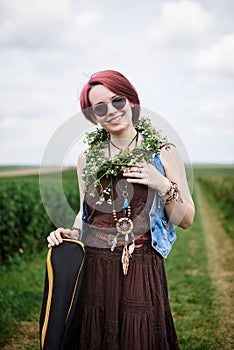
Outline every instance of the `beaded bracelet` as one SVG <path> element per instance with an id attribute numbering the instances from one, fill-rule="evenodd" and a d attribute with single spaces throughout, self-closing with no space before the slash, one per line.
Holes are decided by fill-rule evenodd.
<path id="1" fill-rule="evenodd" d="M 178 185 L 176 183 L 171 181 L 172 185 L 172 189 L 171 192 L 166 200 L 166 205 L 170 203 L 170 202 L 174 200 L 177 201 L 183 202 L 180 191 L 179 192 Z"/>
<path id="2" fill-rule="evenodd" d="M 170 180 L 169 179 L 170 185 L 168 189 L 165 193 L 158 193 L 159 198 L 158 202 L 158 206 L 160 209 L 160 203 L 162 202 L 166 204 L 167 205 L 171 203 L 173 200 L 183 202 L 180 191 L 179 191 L 177 183 L 174 182 Z"/>
<path id="3" fill-rule="evenodd" d="M 162 198 L 166 197 L 171 193 L 172 187 L 173 185 L 171 181 L 169 179 L 169 186 L 166 192 L 162 193 L 158 193 L 158 196 Z"/>

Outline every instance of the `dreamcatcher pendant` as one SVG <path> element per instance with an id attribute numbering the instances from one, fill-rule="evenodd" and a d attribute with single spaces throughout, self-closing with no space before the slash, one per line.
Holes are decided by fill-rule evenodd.
<path id="1" fill-rule="evenodd" d="M 112 201 L 113 205 L 112 215 L 115 222 L 116 229 L 117 233 L 116 236 L 108 235 L 111 247 L 111 251 L 114 251 L 118 243 L 118 238 L 121 238 L 121 235 L 124 239 L 124 245 L 121 259 L 123 271 L 124 275 L 127 275 L 129 266 L 129 261 L 133 252 L 135 248 L 134 237 L 134 226 L 133 222 L 131 218 L 131 207 L 128 200 L 128 185 L 126 181 L 123 191 L 122 189 L 123 203 L 123 216 L 120 218 L 117 217 L 117 213 L 114 207 L 114 200 Z M 113 188 L 112 191 L 113 194 Z"/>

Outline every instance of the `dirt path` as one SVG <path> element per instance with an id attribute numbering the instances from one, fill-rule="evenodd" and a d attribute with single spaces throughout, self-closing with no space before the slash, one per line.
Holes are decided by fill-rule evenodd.
<path id="1" fill-rule="evenodd" d="M 227 349 L 234 349 L 234 340 L 233 336 L 234 322 L 234 257 L 234 251 L 232 242 L 223 229 L 221 225 L 215 209 L 211 207 L 198 184 L 196 188 L 197 200 L 197 210 L 199 210 L 201 215 L 200 215 L 204 229 L 206 241 L 208 258 L 208 269 L 214 285 L 218 292 L 217 298 L 213 301 L 219 310 L 220 328 L 217 332 L 220 332 L 224 338 L 226 338 L 228 345 Z"/>
<path id="2" fill-rule="evenodd" d="M 26 176 L 35 175 L 44 174 L 55 173 L 66 170 L 70 169 L 70 167 L 63 167 L 62 169 L 59 167 L 49 167 L 43 168 L 43 167 L 41 168 L 32 168 L 20 169 L 5 171 L 0 171 L 0 177 L 9 177 Z"/>

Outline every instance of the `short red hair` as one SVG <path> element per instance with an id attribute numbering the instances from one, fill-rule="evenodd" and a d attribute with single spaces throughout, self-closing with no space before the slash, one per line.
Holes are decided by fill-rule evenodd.
<path id="1" fill-rule="evenodd" d="M 138 122 L 140 114 L 140 103 L 138 95 L 134 87 L 125 76 L 118 72 L 113 70 L 105 70 L 93 74 L 83 88 L 80 95 L 80 103 L 81 109 L 85 117 L 90 121 L 95 124 L 97 124 L 96 119 L 93 112 L 89 98 L 89 93 L 93 86 L 101 84 L 103 85 L 114 93 L 121 96 L 125 96 L 129 101 L 129 102 L 134 104 L 134 107 L 132 107 L 132 121 L 134 125 Z"/>

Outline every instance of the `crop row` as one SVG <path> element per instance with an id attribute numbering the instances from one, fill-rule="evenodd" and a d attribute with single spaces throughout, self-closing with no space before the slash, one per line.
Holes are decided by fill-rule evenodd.
<path id="1" fill-rule="evenodd" d="M 63 172 L 62 183 L 63 192 L 59 191 L 58 180 L 55 175 L 45 175 L 41 185 L 38 176 L 33 176 L 14 178 L 0 178 L 0 260 L 3 262 L 16 254 L 21 254 L 38 252 L 44 248 L 46 244 L 46 237 L 50 231 L 56 227 L 55 222 L 51 220 L 50 213 L 53 212 L 58 217 L 62 218 L 63 223 L 69 225 L 71 222 L 71 215 L 67 217 L 66 213 L 61 205 L 62 197 L 65 197 L 69 205 L 75 213 L 78 210 L 79 200 L 76 173 L 73 171 Z M 45 193 L 42 201 L 40 190 L 42 186 Z M 49 215 L 45 208 L 48 203 L 50 208 Z"/>

